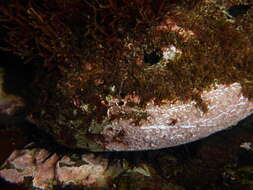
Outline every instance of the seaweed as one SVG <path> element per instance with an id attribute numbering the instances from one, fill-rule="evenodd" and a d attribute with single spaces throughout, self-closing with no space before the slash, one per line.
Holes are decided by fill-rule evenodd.
<path id="1" fill-rule="evenodd" d="M 237 16 L 232 22 L 223 11 L 221 4 L 210 1 L 194 1 L 136 0 L 132 1 L 122 0 L 49 0 L 30 0 L 22 4 L 16 1 L 0 6 L 0 22 L 7 36 L 6 40 L 7 46 L 3 48 L 25 58 L 27 62 L 37 65 L 38 69 L 34 85 L 36 93 L 35 99 L 30 111 L 34 119 L 39 126 L 47 129 L 56 136 L 60 138 L 60 142 L 69 141 L 65 136 L 76 138 L 76 133 L 89 135 L 108 122 L 119 119 L 130 119 L 137 126 L 149 116 L 145 112 L 146 103 L 153 101 L 158 105 L 162 105 L 165 101 L 195 101 L 197 107 L 207 113 L 208 103 L 201 100 L 201 92 L 214 88 L 218 84 L 230 84 L 237 82 L 241 84 L 243 94 L 251 100 L 253 96 L 253 62 L 252 8 L 249 8 L 245 14 Z M 163 31 L 156 28 L 169 17 L 180 27 L 193 32 L 193 37 L 186 40 L 184 36 L 180 35 L 180 31 Z M 162 56 L 161 48 L 172 44 L 183 53 L 174 60 L 167 60 Z M 120 105 L 122 101 L 119 111 L 108 119 L 108 110 L 116 105 Z M 238 0 L 230 0 L 222 3 L 231 6 L 243 3 Z M 138 102 L 126 98 L 133 95 L 139 98 Z M 90 130 L 91 123 L 96 123 L 96 129 Z M 124 102 L 128 102 L 129 110 L 124 106 Z M 135 108 L 145 111 L 138 112 Z"/>

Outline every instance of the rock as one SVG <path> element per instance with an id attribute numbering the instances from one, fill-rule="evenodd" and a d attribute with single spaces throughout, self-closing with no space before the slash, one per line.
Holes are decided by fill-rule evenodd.
<path id="1" fill-rule="evenodd" d="M 104 159 L 100 159 L 96 160 L 96 158 L 92 155 L 83 155 L 82 160 L 82 161 L 86 162 L 87 160 L 87 164 L 84 164 L 80 166 L 75 166 L 75 162 L 71 161 L 69 157 L 64 157 L 57 163 L 56 170 L 57 180 L 62 183 L 68 184 L 72 183 L 76 184 L 80 184 L 84 186 L 105 186 L 106 184 L 106 180 L 107 176 L 105 175 L 108 165 L 108 160 Z M 89 157 L 88 159 L 86 158 Z M 61 166 L 64 165 L 66 166 Z"/>
<path id="2" fill-rule="evenodd" d="M 44 189 L 49 188 L 51 184 L 66 185 L 72 184 L 87 187 L 104 187 L 108 185 L 109 181 L 118 176 L 123 170 L 119 164 L 109 165 L 108 161 L 109 160 L 98 156 L 97 158 L 94 154 L 87 154 L 81 155 L 79 159 L 72 160 L 70 156 L 66 156 L 60 157 L 56 154 L 50 154 L 47 150 L 43 149 L 30 149 L 16 150 L 12 153 L 6 161 L 1 168 L 0 173 L 0 177 L 11 183 L 23 183 L 26 177 L 32 177 L 33 186 L 37 188 Z"/>

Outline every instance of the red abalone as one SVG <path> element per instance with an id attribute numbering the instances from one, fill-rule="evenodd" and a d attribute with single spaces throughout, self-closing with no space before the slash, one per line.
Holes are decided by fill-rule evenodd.
<path id="1" fill-rule="evenodd" d="M 24 50 L 16 49 L 21 55 L 29 57 L 30 53 L 37 52 L 45 61 L 43 65 L 38 65 L 39 69 L 35 84 L 35 100 L 29 110 L 29 119 L 42 129 L 46 130 L 60 143 L 71 148 L 83 148 L 95 151 L 108 151 L 156 149 L 173 146 L 193 141 L 206 136 L 235 124 L 240 120 L 251 114 L 253 105 L 251 100 L 253 93 L 252 65 L 253 57 L 252 38 L 250 20 L 252 16 L 252 9 L 245 15 L 232 22 L 224 12 L 224 8 L 219 4 L 213 1 L 202 1 L 193 5 L 187 1 L 174 2 L 166 1 L 152 8 L 154 1 L 113 2 L 109 1 L 104 4 L 92 1 L 72 3 L 68 1 L 63 5 L 56 1 L 54 5 L 45 2 L 41 6 L 48 11 L 43 11 L 32 4 L 22 9 L 25 18 L 29 24 L 15 21 L 20 29 L 15 33 L 8 32 L 18 38 L 27 38 L 28 43 L 24 46 Z M 3 17 L 12 21 L 7 8 L 3 13 Z M 27 37 L 23 30 L 31 33 L 32 39 Z M 238 3 L 232 0 L 228 5 Z M 60 12 L 54 12 L 57 5 Z M 16 9 L 14 5 L 9 9 Z"/>

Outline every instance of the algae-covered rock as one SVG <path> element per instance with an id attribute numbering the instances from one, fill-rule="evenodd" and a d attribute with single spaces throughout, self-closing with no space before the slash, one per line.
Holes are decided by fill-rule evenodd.
<path id="1" fill-rule="evenodd" d="M 251 5 L 246 1 L 233 0 L 216 2 L 209 0 L 192 2 L 188 1 L 154 1 L 150 0 L 140 1 L 105 1 L 101 2 L 89 0 L 84 2 L 79 0 L 43 1 L 30 0 L 28 4 L 11 3 L 1 7 L 3 20 L 6 25 L 10 48 L 15 53 L 31 60 L 35 57 L 39 57 L 43 62 L 37 62 L 37 76 L 34 83 L 35 96 L 29 111 L 29 119 L 42 129 L 48 132 L 60 143 L 71 148 L 85 148 L 93 151 L 116 150 L 133 150 L 154 149 L 174 146 L 196 140 L 235 124 L 252 112 L 253 76 L 252 20 L 253 16 Z M 244 13 L 232 18 L 229 8 L 238 4 L 245 4 L 249 7 Z M 14 11 L 18 14 L 12 20 Z"/>

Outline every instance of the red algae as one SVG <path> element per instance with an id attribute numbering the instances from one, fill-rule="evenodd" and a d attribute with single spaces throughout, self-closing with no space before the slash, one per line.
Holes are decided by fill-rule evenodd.
<path id="1" fill-rule="evenodd" d="M 8 48 L 14 53 L 27 58 L 28 62 L 39 58 L 37 65 L 37 77 L 34 84 L 34 102 L 29 111 L 31 119 L 40 127 L 48 131 L 61 143 L 72 148 L 79 147 L 94 150 L 105 150 L 112 141 L 105 132 L 109 126 L 116 127 L 116 135 L 112 139 L 123 139 L 125 147 L 130 141 L 124 139 L 124 133 L 129 135 L 131 130 L 122 132 L 120 128 L 140 128 L 149 122 L 152 115 L 147 111 L 150 105 L 159 110 L 159 106 L 168 106 L 177 102 L 184 104 L 194 102 L 194 106 L 202 114 L 208 114 L 211 104 L 202 97 L 205 92 L 221 88 L 232 88 L 236 85 L 242 91 L 243 96 L 251 100 L 253 95 L 252 63 L 253 59 L 252 36 L 252 9 L 232 21 L 223 10 L 221 5 L 231 6 L 242 1 L 233 0 L 218 4 L 210 0 L 201 1 L 193 3 L 189 1 L 154 1 L 150 0 L 134 1 L 119 1 L 115 0 L 93 1 L 70 0 L 54 1 L 45 0 L 41 1 L 31 0 L 25 6 L 15 2 L 1 6 L 0 20 L 6 28 Z M 164 49 L 172 49 L 168 47 L 175 47 L 173 59 L 164 58 L 165 53 Z M 179 118 L 166 118 L 168 123 L 179 125 Z M 250 102 L 246 113 L 237 117 L 246 117 L 250 112 Z M 141 149 L 134 142 L 130 149 Z M 168 146 L 164 144 L 158 147 Z M 232 124 L 237 121 L 227 123 Z"/>

